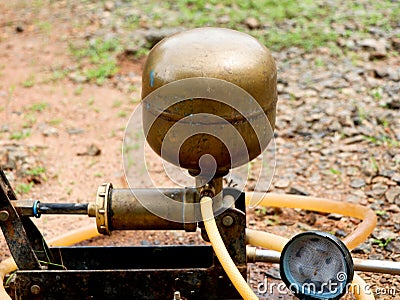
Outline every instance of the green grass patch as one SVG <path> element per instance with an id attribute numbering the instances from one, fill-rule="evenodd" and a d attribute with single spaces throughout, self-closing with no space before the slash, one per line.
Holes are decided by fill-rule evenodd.
<path id="1" fill-rule="evenodd" d="M 106 79 L 116 74 L 118 70 L 115 56 L 121 49 L 121 45 L 118 39 L 102 39 L 98 38 L 98 39 L 88 42 L 83 46 L 78 46 L 71 43 L 69 47 L 70 51 L 77 59 L 80 62 L 82 74 L 87 77 L 90 81 L 95 82 L 100 85 L 103 84 Z"/>
<path id="2" fill-rule="evenodd" d="M 63 120 L 59 118 L 54 118 L 56 119 L 49 120 L 48 123 L 53 126 L 56 126 L 60 124 Z"/>
<path id="3" fill-rule="evenodd" d="M 27 169 L 26 174 L 34 176 L 38 176 L 45 173 L 45 168 L 42 166 L 38 166 L 30 170 L 28 170 Z"/>
<path id="4" fill-rule="evenodd" d="M 24 130 L 22 131 L 16 131 L 11 133 L 10 138 L 12 140 L 21 140 L 30 136 L 31 134 L 30 130 Z"/>
<path id="5" fill-rule="evenodd" d="M 35 79 L 34 75 L 29 75 L 29 76 L 22 84 L 23 87 L 26 88 L 30 88 L 34 86 L 35 84 Z"/>
<path id="6" fill-rule="evenodd" d="M 33 112 L 41 112 L 45 110 L 48 106 L 49 105 L 45 102 L 39 102 L 41 103 L 36 103 L 31 106 L 30 109 Z"/>
<path id="7" fill-rule="evenodd" d="M 34 186 L 34 182 L 29 182 L 31 183 L 22 183 L 17 185 L 16 188 L 16 192 L 21 195 L 29 193 L 33 186 Z"/>

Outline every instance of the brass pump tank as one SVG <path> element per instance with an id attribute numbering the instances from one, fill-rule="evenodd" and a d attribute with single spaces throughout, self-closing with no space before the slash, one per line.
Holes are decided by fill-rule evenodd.
<path id="1" fill-rule="evenodd" d="M 154 151 L 164 159 L 183 168 L 188 169 L 192 175 L 198 175 L 200 171 L 199 160 L 203 155 L 208 154 L 214 158 L 217 166 L 215 177 L 224 175 L 233 167 L 244 164 L 258 156 L 266 147 L 271 138 L 275 123 L 277 95 L 276 82 L 276 68 L 274 60 L 267 48 L 250 35 L 229 29 L 217 28 L 198 28 L 175 34 L 162 40 L 150 52 L 144 67 L 142 78 L 143 123 L 147 141 Z M 213 115 L 230 124 L 241 136 L 232 136 L 232 139 L 245 141 L 246 150 L 227 149 L 226 141 L 229 137 L 219 138 L 217 128 L 225 126 L 224 122 L 215 123 L 213 119 L 206 132 L 197 132 L 186 139 L 180 146 L 178 156 L 170 146 L 162 148 L 167 139 L 172 146 L 174 135 L 168 135 L 168 131 L 178 122 L 184 118 L 183 132 L 190 132 L 196 124 L 189 119 L 199 113 Z M 194 98 L 190 97 L 165 108 L 165 97 L 171 97 L 171 92 L 153 97 L 150 94 L 160 88 L 183 79 L 194 78 L 184 89 L 195 94 L 197 89 L 201 89 L 202 84 L 196 85 L 197 77 L 223 80 L 220 87 L 228 96 L 225 102 L 210 98 Z M 258 104 L 259 111 L 250 110 L 247 104 L 248 98 L 238 98 L 239 93 L 226 91 L 228 85 L 235 85 L 252 96 Z M 259 128 L 254 128 L 254 124 L 249 124 L 249 119 L 264 119 L 262 126 L 262 139 L 267 139 L 266 143 L 260 143 Z M 212 83 L 207 89 L 218 89 L 218 81 L 216 88 Z M 236 156 L 236 163 L 232 163 L 232 156 Z M 181 94 L 180 90 L 176 89 L 176 95 Z M 207 123 L 209 119 L 205 118 L 203 123 Z M 212 135 L 214 128 L 216 136 Z M 270 126 L 266 124 L 268 119 Z"/>

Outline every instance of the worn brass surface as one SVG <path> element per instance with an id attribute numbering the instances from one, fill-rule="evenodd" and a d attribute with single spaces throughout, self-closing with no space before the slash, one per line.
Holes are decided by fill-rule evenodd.
<path id="1" fill-rule="evenodd" d="M 114 189 L 111 194 L 110 209 L 110 226 L 111 230 L 118 230 L 163 229 L 184 229 L 184 222 L 183 209 L 179 211 L 171 211 L 168 206 L 167 202 L 157 190 L 145 189 L 136 189 L 134 195 L 130 189 Z M 153 204 L 162 208 L 164 212 L 163 216 L 175 219 L 178 213 L 183 222 L 181 223 L 169 221 L 168 219 L 157 216 L 146 209 L 137 198 L 146 198 L 151 199 Z M 183 202 L 185 190 L 171 189 L 164 189 L 165 195 L 175 195 L 174 198 L 177 201 Z"/>
<path id="2" fill-rule="evenodd" d="M 97 228 L 100 234 L 109 234 L 115 230 L 173 230 L 171 229 L 190 231 L 195 231 L 197 227 L 195 207 L 189 204 L 198 202 L 199 194 L 196 188 L 176 189 L 114 189 L 111 184 L 104 184 L 99 187 L 96 202 L 88 204 L 88 217 L 96 217 Z M 166 199 L 176 201 L 177 205 L 172 207 Z M 159 216 L 151 212 L 156 211 L 161 215 Z M 171 221 L 172 220 L 181 220 L 181 222 Z"/>
<path id="3" fill-rule="evenodd" d="M 203 77 L 221 79 L 229 82 L 243 89 L 253 97 L 261 107 L 260 111 L 253 114 L 251 118 L 257 118 L 260 113 L 265 113 L 272 129 L 265 131 L 269 142 L 275 122 L 277 96 L 276 83 L 276 68 L 275 63 L 268 49 L 252 37 L 244 33 L 227 29 L 217 28 L 198 28 L 173 35 L 161 41 L 150 52 L 143 71 L 142 80 L 142 99 L 157 89 L 169 83 L 188 78 Z M 157 103 L 146 103 L 143 107 L 143 123 L 148 132 L 146 137 L 149 144 L 161 157 L 177 165 L 177 160 L 170 159 L 177 153 L 168 153 L 168 149 L 164 149 L 161 154 L 161 148 L 168 131 L 176 122 L 185 117 L 201 113 L 205 113 L 219 116 L 234 126 L 244 140 L 248 153 L 232 153 L 220 139 L 210 134 L 202 133 L 191 136 L 181 146 L 179 153 L 179 165 L 184 168 L 189 169 L 193 175 L 200 173 L 199 158 L 208 153 L 213 156 L 217 164 L 217 175 L 222 175 L 231 169 L 231 155 L 242 156 L 239 160 L 241 164 L 245 163 L 259 155 L 265 148 L 267 144 L 260 144 L 253 128 L 243 116 L 244 112 L 236 109 L 239 105 L 232 100 L 229 104 L 214 100 L 201 98 L 185 100 L 175 104 L 165 110 L 154 120 L 154 115 L 158 115 Z M 248 101 L 247 98 L 240 101 Z M 243 102 L 239 106 L 243 108 Z"/>

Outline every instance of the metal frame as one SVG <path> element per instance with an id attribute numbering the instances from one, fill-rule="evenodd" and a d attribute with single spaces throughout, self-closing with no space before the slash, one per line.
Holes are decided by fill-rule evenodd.
<path id="1" fill-rule="evenodd" d="M 12 203 L 17 203 L 15 195 L 3 172 L 0 169 L 0 225 L 12 255 L 19 269 L 13 276 L 7 291 L 13 299 L 171 299 L 178 290 L 183 298 L 190 299 L 241 299 L 220 264 L 210 245 L 194 246 L 150 246 L 128 247 L 48 247 L 39 231 L 29 217 L 19 215 Z M 236 198 L 235 208 L 230 208 L 216 217 L 216 222 L 228 250 L 242 275 L 247 276 L 245 237 L 246 218 L 244 193 L 228 187 L 224 192 Z M 207 240 L 207 236 L 200 222 L 203 237 Z"/>

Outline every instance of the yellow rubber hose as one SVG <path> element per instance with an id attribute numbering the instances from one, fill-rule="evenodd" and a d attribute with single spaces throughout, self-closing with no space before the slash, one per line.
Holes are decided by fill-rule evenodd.
<path id="1" fill-rule="evenodd" d="M 60 236 L 54 238 L 49 241 L 49 245 L 54 246 L 69 246 L 83 241 L 100 235 L 94 225 L 89 225 L 82 228 L 72 231 L 66 233 Z M 17 266 L 14 260 L 11 256 L 10 258 L 3 260 L 0 264 L 0 299 L 5 300 L 11 300 L 10 296 L 9 296 L 5 290 L 3 282 L 4 282 L 5 275 L 10 273 L 16 270 Z"/>
<path id="2" fill-rule="evenodd" d="M 349 249 L 352 249 L 367 239 L 374 229 L 377 222 L 376 214 L 369 208 L 356 204 L 346 203 L 325 199 L 313 197 L 306 197 L 294 195 L 253 193 L 248 193 L 246 196 L 246 205 L 252 204 L 267 207 L 275 207 L 298 208 L 317 211 L 319 212 L 334 213 L 355 217 L 363 220 L 353 232 L 346 237 L 343 241 Z M 246 229 L 246 239 L 248 244 L 265 248 L 281 252 L 288 240 L 288 239 L 270 233 Z M 367 285 L 363 279 L 355 272 L 351 290 L 357 299 L 362 300 L 374 300 L 375 298 L 372 292 L 368 290 Z"/>
<path id="3" fill-rule="evenodd" d="M 246 193 L 246 205 L 256 206 L 257 205 L 267 207 L 277 207 L 296 208 L 328 213 L 335 213 L 353 217 L 363 220 L 352 233 L 342 240 L 350 250 L 351 250 L 366 240 L 373 231 L 377 222 L 376 214 L 370 209 L 361 205 L 336 201 L 314 197 L 268 193 L 268 194 L 254 192 L 256 193 Z"/>
<path id="4" fill-rule="evenodd" d="M 235 264 L 231 258 L 219 233 L 214 217 L 212 206 L 212 199 L 209 197 L 203 197 L 200 202 L 201 211 L 204 224 L 207 234 L 212 245 L 214 251 L 227 275 L 243 299 L 248 300 L 257 300 L 258 298 L 253 291 L 249 286 L 246 281 L 238 270 Z"/>

